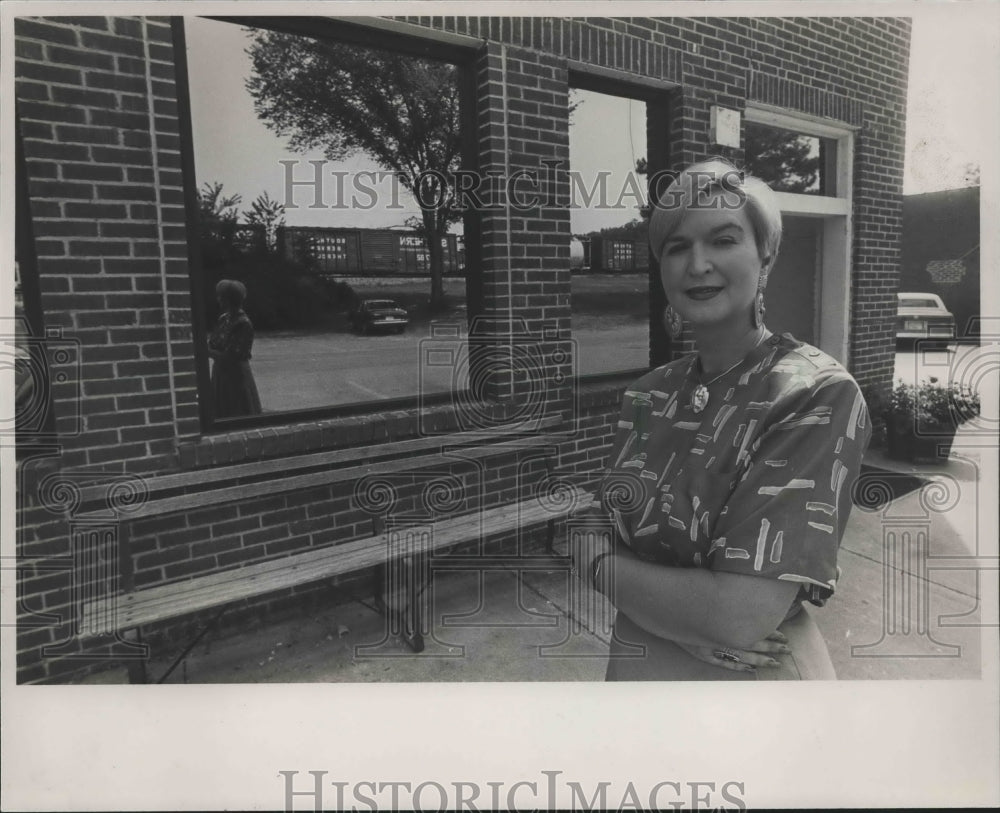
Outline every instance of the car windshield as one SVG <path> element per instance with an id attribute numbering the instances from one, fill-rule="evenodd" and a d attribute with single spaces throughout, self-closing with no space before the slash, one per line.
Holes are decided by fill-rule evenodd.
<path id="1" fill-rule="evenodd" d="M 391 300 L 371 300 L 366 303 L 366 307 L 371 308 L 393 308 L 397 307 L 395 302 Z"/>
<path id="2" fill-rule="evenodd" d="M 934 299 L 905 297 L 900 299 L 899 303 L 899 307 L 904 308 L 939 308 L 941 307 Z"/>

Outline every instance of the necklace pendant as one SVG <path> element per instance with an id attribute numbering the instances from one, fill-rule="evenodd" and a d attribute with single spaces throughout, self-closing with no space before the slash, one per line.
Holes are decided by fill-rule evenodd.
<path id="1" fill-rule="evenodd" d="M 704 410 L 708 403 L 709 399 L 709 392 L 706 386 L 699 383 L 692 393 L 690 403 L 692 410 L 697 414 Z"/>

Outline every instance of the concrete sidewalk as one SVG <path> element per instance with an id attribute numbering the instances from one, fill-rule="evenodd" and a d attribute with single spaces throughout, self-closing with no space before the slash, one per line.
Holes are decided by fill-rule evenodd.
<path id="1" fill-rule="evenodd" d="M 355 602 L 224 638 L 206 637 L 167 681 L 201 683 L 484 681 L 602 681 L 613 609 L 593 591 L 571 589 L 569 572 L 505 570 L 438 572 L 430 595 L 433 629 L 421 654 L 411 653 L 399 639 L 388 634 L 386 620 L 371 607 Z M 986 497 L 979 492 L 978 459 L 982 450 L 963 448 L 959 437 L 951 460 L 941 465 L 914 467 L 888 460 L 876 450 L 869 453 L 865 463 L 881 471 L 870 473 L 868 508 L 855 508 L 838 559 L 843 573 L 835 597 L 813 614 L 825 635 L 839 679 L 976 679 L 980 675 L 979 572 L 965 557 L 995 555 L 995 540 L 989 540 L 992 550 L 983 550 L 973 506 Z M 154 678 L 164 672 L 175 653 L 162 653 L 148 665 Z M 124 669 L 89 678 L 89 682 L 125 682 Z M 983 577 L 996 579 L 995 559 Z M 897 494 L 883 505 L 887 486 Z M 922 488 L 899 493 L 924 481 Z"/>
<path id="2" fill-rule="evenodd" d="M 842 571 L 836 595 L 814 615 L 825 637 L 839 679 L 978 679 L 981 665 L 982 610 L 979 599 L 984 589 L 994 595 L 997 574 L 996 541 L 979 532 L 978 511 L 985 499 L 995 503 L 995 495 L 987 498 L 980 481 L 980 461 L 982 452 L 995 454 L 995 447 L 962 446 L 961 432 L 949 460 L 939 465 L 913 465 L 890 460 L 880 450 L 870 450 L 864 462 L 875 469 L 859 482 L 860 503 L 853 511 L 837 560 Z M 878 507 L 882 483 L 899 490 L 918 486 Z M 995 611 L 986 606 L 987 619 Z"/>

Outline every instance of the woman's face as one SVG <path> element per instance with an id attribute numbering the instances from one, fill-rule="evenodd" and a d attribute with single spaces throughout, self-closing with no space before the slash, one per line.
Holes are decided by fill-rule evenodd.
<path id="1" fill-rule="evenodd" d="M 727 323 L 741 327 L 749 325 L 752 302 L 756 294 L 763 263 L 759 255 L 752 225 L 744 208 L 728 209 L 719 204 L 687 211 L 680 225 L 666 240 L 660 256 L 661 279 L 668 301 L 679 314 L 695 325 L 718 325 Z M 710 199 L 710 203 L 719 203 L 722 199 L 717 196 Z"/>

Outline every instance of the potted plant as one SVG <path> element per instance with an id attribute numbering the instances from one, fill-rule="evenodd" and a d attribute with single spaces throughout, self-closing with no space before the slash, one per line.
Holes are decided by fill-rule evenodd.
<path id="1" fill-rule="evenodd" d="M 934 381 L 922 381 L 918 384 L 906 384 L 900 379 L 887 399 L 880 399 L 877 408 L 885 423 L 887 452 L 891 458 L 920 463 L 933 463 L 948 458 L 955 433 L 960 425 L 978 415 L 980 410 L 980 396 L 969 387 L 952 384 L 943 387 Z"/>

